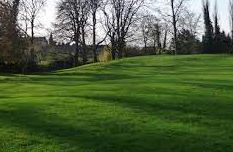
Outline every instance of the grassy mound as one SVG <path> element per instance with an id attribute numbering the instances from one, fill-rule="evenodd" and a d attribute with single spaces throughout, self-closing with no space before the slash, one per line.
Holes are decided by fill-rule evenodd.
<path id="1" fill-rule="evenodd" d="M 36 152 L 42 151 L 57 152 L 64 152 L 68 151 L 79 152 L 199 152 L 232 152 L 233 146 L 233 56 L 221 55 L 197 55 L 193 56 L 158 56 L 130 58 L 105 64 L 97 64 L 41 75 L 0 75 L 0 151 L 7 152 L 25 151 Z"/>

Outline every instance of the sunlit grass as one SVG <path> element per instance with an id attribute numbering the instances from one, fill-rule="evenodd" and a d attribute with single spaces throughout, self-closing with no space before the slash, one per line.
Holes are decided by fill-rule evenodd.
<path id="1" fill-rule="evenodd" d="M 49 151 L 99 152 L 203 152 L 232 152 L 233 144 L 233 56 L 227 55 L 196 55 L 192 56 L 160 56 L 140 57 L 125 59 L 108 63 L 100 63 L 46 74 L 36 75 L 0 75 L 0 151 L 14 152 L 19 151 Z"/>

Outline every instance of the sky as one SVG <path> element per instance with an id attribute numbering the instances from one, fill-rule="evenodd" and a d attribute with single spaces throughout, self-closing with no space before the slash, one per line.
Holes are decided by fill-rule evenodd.
<path id="1" fill-rule="evenodd" d="M 44 10 L 42 10 L 42 11 L 39 18 L 40 18 L 40 23 L 44 26 L 45 30 L 42 30 L 42 35 L 47 36 L 48 34 L 48 29 L 52 29 L 52 23 L 55 22 L 56 14 L 56 5 L 59 0 L 47 0 L 47 4 Z M 229 24 L 228 1 L 230 0 L 210 0 L 212 10 L 213 10 L 215 3 L 215 1 L 217 1 L 220 18 L 220 22 L 221 28 L 228 32 L 230 31 Z M 188 7 L 197 13 L 202 13 L 202 0 L 190 0 Z M 213 12 L 211 12 L 211 16 L 213 16 Z"/>
<path id="2" fill-rule="evenodd" d="M 57 2 L 60 0 L 47 0 L 47 2 L 46 6 L 41 12 L 39 16 L 40 20 L 39 18 L 39 22 L 44 26 L 45 30 L 41 30 L 43 31 L 43 35 L 47 35 L 46 34 L 48 35 L 48 30 L 51 29 L 52 29 L 52 23 L 55 22 L 56 16 L 56 8 Z"/>

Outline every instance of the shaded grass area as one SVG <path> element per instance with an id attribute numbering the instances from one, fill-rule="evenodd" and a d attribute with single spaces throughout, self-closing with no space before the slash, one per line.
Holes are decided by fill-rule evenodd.
<path id="1" fill-rule="evenodd" d="M 20 151 L 45 151 L 104 152 L 155 152 L 198 152 L 202 151 L 209 152 L 232 152 L 233 146 L 233 56 L 227 55 L 195 55 L 191 56 L 156 56 L 132 58 L 106 63 L 96 64 L 40 75 L 0 75 L 0 151 L 7 151 L 11 152 Z"/>

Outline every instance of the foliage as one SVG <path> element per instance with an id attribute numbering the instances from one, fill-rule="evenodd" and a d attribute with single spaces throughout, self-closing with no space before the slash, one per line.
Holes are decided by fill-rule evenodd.
<path id="1" fill-rule="evenodd" d="M 205 29 L 205 34 L 203 37 L 204 54 L 205 53 L 229 53 L 232 49 L 233 45 L 232 44 L 232 40 L 230 36 L 225 34 L 225 32 L 221 30 L 219 23 L 219 19 L 217 7 L 217 3 L 215 7 L 214 20 L 214 27 L 212 24 L 209 14 L 209 6 L 210 8 L 209 1 L 207 0 L 203 3 L 204 7 L 204 11 Z"/>
<path id="2" fill-rule="evenodd" d="M 21 66 L 25 64 L 25 53 L 26 43 L 27 45 L 26 39 L 23 38 L 23 36 L 18 27 L 17 20 L 18 8 L 19 2 L 20 1 L 16 0 L 11 3 L 5 1 L 0 3 L 0 34 L 0 65 L 4 67 L 5 66 Z"/>
<path id="3" fill-rule="evenodd" d="M 213 47 L 214 43 L 213 38 L 214 40 L 214 34 L 212 22 L 210 17 L 209 6 L 209 0 L 205 0 L 204 2 L 203 0 L 203 5 L 204 17 L 205 31 L 205 35 L 203 37 L 203 52 L 206 53 L 213 53 L 212 50 L 213 52 Z"/>
<path id="4" fill-rule="evenodd" d="M 180 54 L 192 54 L 201 53 L 202 47 L 201 42 L 188 30 L 182 29 L 184 30 L 180 31 L 177 37 L 177 53 Z"/>

